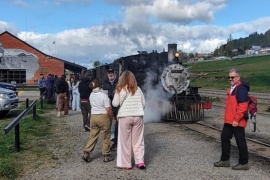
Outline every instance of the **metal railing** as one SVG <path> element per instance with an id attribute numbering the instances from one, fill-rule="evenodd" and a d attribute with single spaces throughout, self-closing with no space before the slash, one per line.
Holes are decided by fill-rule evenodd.
<path id="1" fill-rule="evenodd" d="M 43 108 L 43 98 L 45 95 L 45 93 L 43 93 L 39 98 L 35 100 L 29 105 L 29 100 L 27 97 L 26 102 L 26 109 L 21 112 L 14 120 L 7 125 L 4 129 L 5 134 L 8 134 L 15 126 L 15 149 L 18 153 L 20 150 L 20 124 L 19 124 L 23 117 L 28 114 L 30 110 L 34 110 L 32 111 L 33 117 L 33 119 L 36 120 L 37 116 L 36 105 L 39 99 L 40 101 L 41 108 Z"/>

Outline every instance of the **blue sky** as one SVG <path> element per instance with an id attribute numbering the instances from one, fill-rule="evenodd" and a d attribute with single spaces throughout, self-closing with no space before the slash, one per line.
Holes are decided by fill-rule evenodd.
<path id="1" fill-rule="evenodd" d="M 83 65 L 87 67 L 94 61 L 110 62 L 120 57 L 135 54 L 141 50 L 145 50 L 149 52 L 156 49 L 160 53 L 164 48 L 166 51 L 168 43 L 178 43 L 178 49 L 187 52 L 213 52 L 215 48 L 225 43 L 230 34 L 236 39 L 242 37 L 246 37 L 253 32 L 264 33 L 270 29 L 270 1 L 266 0 L 249 1 L 247 0 L 0 0 L 0 33 L 8 31 L 40 50 L 50 55 Z"/>

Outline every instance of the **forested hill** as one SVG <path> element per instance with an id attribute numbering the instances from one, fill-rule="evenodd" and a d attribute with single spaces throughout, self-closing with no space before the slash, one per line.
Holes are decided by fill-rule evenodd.
<path id="1" fill-rule="evenodd" d="M 246 49 L 251 48 L 249 47 L 253 46 L 270 47 L 270 29 L 263 34 L 259 34 L 256 32 L 253 33 L 248 36 L 249 37 L 237 39 L 233 39 L 231 35 L 230 36 L 227 41 L 227 43 L 221 46 L 214 51 L 214 56 L 229 56 L 231 57 L 235 55 L 233 52 L 234 48 L 238 50 L 238 55 L 240 54 L 244 54 Z"/>

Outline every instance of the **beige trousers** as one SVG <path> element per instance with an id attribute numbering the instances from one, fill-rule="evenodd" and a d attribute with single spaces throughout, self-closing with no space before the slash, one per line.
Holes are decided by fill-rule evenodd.
<path id="1" fill-rule="evenodd" d="M 110 124 L 111 126 L 109 115 L 107 114 L 101 114 L 95 115 L 97 114 L 93 114 L 91 115 L 90 124 L 90 131 L 89 140 L 84 150 L 84 152 L 92 152 L 94 149 L 98 139 L 99 134 L 101 131 L 102 145 L 102 153 L 103 155 L 107 155 L 111 153 L 110 150 Z"/>
<path id="2" fill-rule="evenodd" d="M 144 163 L 144 151 L 145 153 L 144 144 L 144 136 L 143 138 L 144 130 L 144 125 L 143 118 L 141 117 L 122 117 L 124 118 L 119 118 L 118 129 L 118 134 L 117 155 L 117 166 L 120 167 L 124 168 L 128 167 L 132 167 L 132 161 L 131 163 L 132 154 L 133 152 L 134 156 L 135 164 Z"/>

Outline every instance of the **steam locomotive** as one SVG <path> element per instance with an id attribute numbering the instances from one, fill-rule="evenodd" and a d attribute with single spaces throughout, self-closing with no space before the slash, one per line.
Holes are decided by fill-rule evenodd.
<path id="1" fill-rule="evenodd" d="M 150 102 L 149 107 L 154 111 L 161 114 L 160 118 L 166 121 L 189 122 L 199 121 L 203 119 L 204 115 L 204 103 L 201 97 L 198 93 L 198 87 L 192 87 L 190 84 L 190 75 L 187 67 L 182 64 L 180 55 L 177 49 L 177 44 L 168 44 L 168 52 L 164 51 L 160 53 L 156 51 L 149 53 L 145 51 L 138 51 L 138 54 L 119 58 L 112 63 L 99 66 L 88 70 L 92 79 L 97 79 L 103 82 L 107 77 L 106 73 L 109 68 L 113 68 L 119 77 L 124 70 L 129 70 L 135 74 L 138 84 L 145 93 L 147 102 Z M 155 93 L 157 97 L 152 97 Z"/>

